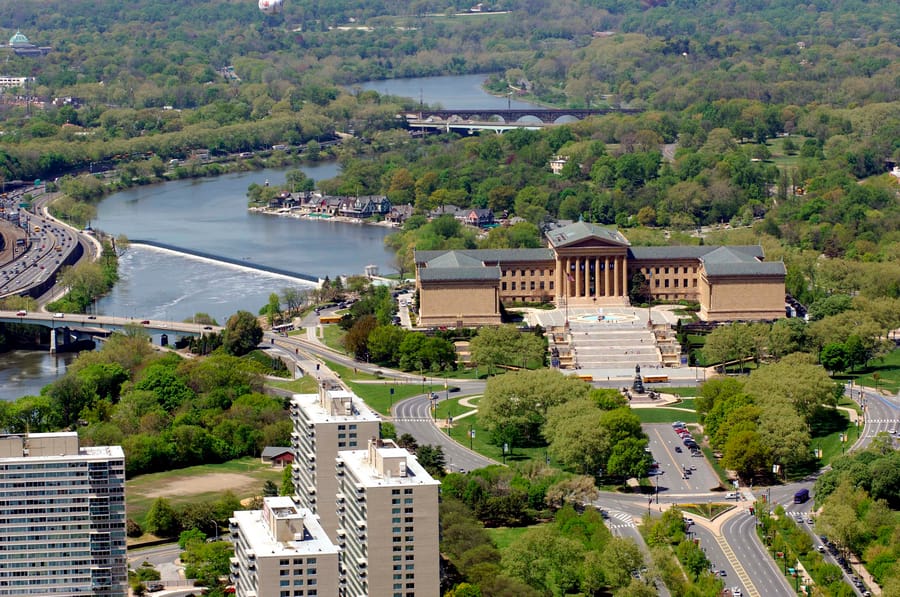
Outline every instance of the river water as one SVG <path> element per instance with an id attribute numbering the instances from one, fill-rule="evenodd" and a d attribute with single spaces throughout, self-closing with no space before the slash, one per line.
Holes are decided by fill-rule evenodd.
<path id="1" fill-rule="evenodd" d="M 181 247 L 318 277 L 362 273 L 365 266 L 373 263 L 388 274 L 391 255 L 382 242 L 391 229 L 378 226 L 304 220 L 248 213 L 246 191 L 251 183 L 283 184 L 285 170 L 271 169 L 197 180 L 184 180 L 131 189 L 105 198 L 99 205 L 94 227 L 114 235 L 123 234 L 132 239 L 152 240 Z M 135 245 L 120 258 L 120 280 L 110 294 L 97 301 L 97 313 L 183 321 L 198 312 L 209 313 L 221 324 L 238 309 L 256 312 L 268 302 L 268 296 L 287 287 L 310 288 L 308 283 L 262 272 L 243 269 Z M 490 96 L 481 89 L 484 75 L 453 76 L 373 81 L 360 86 L 380 93 L 409 97 L 446 108 L 527 108 L 533 105 L 510 98 Z M 0 399 L 10 400 L 35 393 L 62 374 L 73 355 L 53 355 L 38 351 L 17 351 L 0 355 Z M 340 170 L 335 162 L 300 166 L 307 175 L 317 181 L 333 178 Z"/>

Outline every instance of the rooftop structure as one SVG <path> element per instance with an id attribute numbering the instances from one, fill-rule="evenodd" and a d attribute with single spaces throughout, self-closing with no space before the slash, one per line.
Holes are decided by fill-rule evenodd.
<path id="1" fill-rule="evenodd" d="M 328 538 L 311 511 L 297 507 L 290 497 L 266 497 L 261 510 L 237 511 L 229 521 L 236 555 L 231 559 L 231 578 L 237 597 L 278 597 L 298 595 L 315 595 L 330 597 L 338 595 L 338 549 Z"/>
<path id="2" fill-rule="evenodd" d="M 293 465 L 293 477 L 296 499 L 301 506 L 310 510 L 319 517 L 320 523 L 329 537 L 334 539 L 338 522 L 334 504 L 334 497 L 337 492 L 337 481 L 334 474 L 334 461 L 340 451 L 359 449 L 364 446 L 367 438 L 380 435 L 380 417 L 358 397 L 342 388 L 334 382 L 323 381 L 318 394 L 298 394 L 293 396 L 291 403 L 291 416 L 293 423 L 292 444 L 295 454 Z"/>
<path id="3" fill-rule="evenodd" d="M 440 593 L 438 495 L 440 483 L 432 478 L 409 452 L 388 441 L 371 438 L 366 449 L 342 452 L 336 464 L 336 473 L 340 484 L 337 504 L 340 520 L 338 543 L 342 550 L 341 571 L 342 595 L 350 596 L 369 595 L 400 597 L 437 597 Z"/>

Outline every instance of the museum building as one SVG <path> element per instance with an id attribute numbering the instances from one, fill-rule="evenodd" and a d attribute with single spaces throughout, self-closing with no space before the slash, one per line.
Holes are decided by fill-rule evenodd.
<path id="1" fill-rule="evenodd" d="M 700 305 L 699 317 L 706 321 L 749 321 L 774 320 L 785 316 L 785 267 L 782 261 L 765 262 L 761 246 L 673 246 L 635 247 L 615 228 L 579 222 L 547 231 L 547 248 L 431 251 L 415 252 L 417 290 L 419 294 L 419 327 L 465 327 L 500 324 L 500 303 L 553 302 L 559 307 L 609 307 L 629 305 L 629 289 L 636 274 L 642 274 L 655 301 L 694 301 Z"/>

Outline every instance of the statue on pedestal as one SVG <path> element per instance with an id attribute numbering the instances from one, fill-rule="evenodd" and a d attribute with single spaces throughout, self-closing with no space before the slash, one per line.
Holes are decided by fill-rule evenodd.
<path id="1" fill-rule="evenodd" d="M 641 394 L 645 393 L 642 378 L 640 371 L 640 365 L 638 364 L 635 368 L 635 377 L 632 386 L 632 390 L 636 393 Z"/>

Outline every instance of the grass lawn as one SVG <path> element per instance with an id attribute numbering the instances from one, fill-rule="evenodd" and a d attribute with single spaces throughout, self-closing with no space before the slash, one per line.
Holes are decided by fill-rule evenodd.
<path id="1" fill-rule="evenodd" d="M 330 324 L 328 325 L 323 325 L 322 328 L 323 332 L 322 341 L 325 345 L 340 353 L 348 354 L 341 343 L 341 339 L 345 333 L 337 324 Z"/>
<path id="2" fill-rule="evenodd" d="M 266 385 L 290 391 L 294 393 L 318 393 L 318 384 L 316 379 L 310 374 L 295 380 L 277 381 L 267 381 Z"/>
<path id="3" fill-rule="evenodd" d="M 689 412 L 668 408 L 636 408 L 631 411 L 636 414 L 642 423 L 670 423 L 676 421 L 683 421 L 687 423 L 696 423 L 698 418 L 695 412 Z"/>
<path id="4" fill-rule="evenodd" d="M 323 360 L 327 367 L 341 378 L 346 381 L 375 380 L 381 379 L 381 377 L 371 374 L 359 371 L 353 368 L 342 365 L 324 358 Z"/>
<path id="5" fill-rule="evenodd" d="M 249 457 L 220 464 L 203 465 L 170 471 L 137 476 L 126 481 L 126 515 L 142 524 L 153 501 L 159 497 L 164 497 L 175 507 L 192 502 L 214 501 L 220 498 L 225 490 L 230 490 L 240 499 L 256 496 L 260 494 L 264 484 L 268 479 L 280 486 L 283 470 L 261 462 L 258 458 Z"/>
<path id="6" fill-rule="evenodd" d="M 695 401 L 693 398 L 683 398 L 682 400 L 674 405 L 679 408 L 685 408 L 693 410 L 696 410 Z"/>
<path id="7" fill-rule="evenodd" d="M 661 388 L 661 393 L 672 394 L 684 398 L 693 397 L 697 396 L 699 387 L 672 387 L 670 388 Z"/>
<path id="8" fill-rule="evenodd" d="M 479 423 L 477 414 L 463 418 L 454 423 L 448 434 L 458 442 L 466 446 L 470 446 L 473 450 L 482 455 L 503 463 L 503 456 L 502 447 L 494 445 L 489 443 L 489 434 Z M 542 447 L 527 448 L 512 446 L 506 457 L 507 463 L 520 462 L 535 459 L 546 459 L 546 449 Z M 469 437 L 470 428 L 476 433 L 474 438 Z"/>
<path id="9" fill-rule="evenodd" d="M 844 381 L 854 380 L 855 384 L 875 388 L 884 389 L 894 393 L 900 391 L 900 349 L 896 349 L 883 358 L 871 361 L 868 367 L 858 372 L 835 376 L 835 380 Z"/>
<path id="10" fill-rule="evenodd" d="M 687 512 L 710 520 L 736 507 L 732 504 L 712 503 L 699 503 L 697 504 L 681 504 L 677 507 L 685 512 Z"/>
<path id="11" fill-rule="evenodd" d="M 535 525 L 527 527 L 507 527 L 487 528 L 486 530 L 497 547 L 502 551 L 506 549 L 516 541 L 527 531 L 532 528 L 536 528 L 541 525 Z"/>
<path id="12" fill-rule="evenodd" d="M 389 416 L 391 405 L 396 402 L 421 393 L 421 384 L 397 384 L 392 382 L 372 383 L 356 383 L 352 381 L 346 381 L 349 387 L 356 394 L 371 408 L 382 415 Z M 395 389 L 392 397 L 391 388 Z"/>
<path id="13" fill-rule="evenodd" d="M 445 419 L 448 417 L 456 416 L 473 410 L 473 407 L 463 406 L 459 404 L 459 400 L 465 397 L 450 398 L 452 399 L 447 400 L 442 397 L 438 404 L 435 412 L 435 416 L 440 419 Z M 476 404 L 480 398 L 472 398 L 472 402 Z"/>
<path id="14" fill-rule="evenodd" d="M 851 423 L 844 413 L 840 413 L 841 418 L 845 420 L 845 425 L 844 429 L 838 429 L 826 435 L 820 436 L 813 435 L 811 442 L 812 449 L 818 448 L 822 450 L 822 458 L 820 459 L 819 466 L 824 466 L 829 464 L 837 457 L 842 455 L 846 450 L 850 448 L 859 437 L 860 431 L 857 426 Z M 847 433 L 847 441 L 842 444 L 840 437 L 842 433 Z"/>

